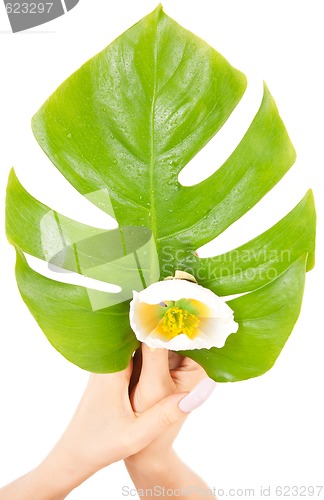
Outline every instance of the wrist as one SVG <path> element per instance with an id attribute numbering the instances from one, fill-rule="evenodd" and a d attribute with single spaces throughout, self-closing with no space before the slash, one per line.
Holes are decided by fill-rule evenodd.
<path id="1" fill-rule="evenodd" d="M 90 466 L 86 466 L 79 457 L 74 456 L 69 450 L 65 443 L 59 442 L 51 452 L 45 459 L 32 473 L 32 478 L 37 496 L 35 494 L 35 499 L 48 500 L 60 500 L 65 498 L 69 493 L 83 482 L 95 472 Z"/>
<path id="2" fill-rule="evenodd" d="M 28 500 L 63 500 L 73 488 L 68 488 L 61 474 L 53 474 L 53 470 L 50 471 L 45 461 L 37 467 L 18 479 L 0 489 L 0 500 L 10 499 L 15 500 L 21 499 Z"/>
<path id="3" fill-rule="evenodd" d="M 171 447 L 166 450 L 161 450 L 153 453 L 145 449 L 138 453 L 129 457 L 124 460 L 125 465 L 130 473 L 138 471 L 143 471 L 143 473 L 156 476 L 158 474 L 162 473 L 166 470 L 170 470 L 170 469 L 179 459 L 172 447 Z"/>

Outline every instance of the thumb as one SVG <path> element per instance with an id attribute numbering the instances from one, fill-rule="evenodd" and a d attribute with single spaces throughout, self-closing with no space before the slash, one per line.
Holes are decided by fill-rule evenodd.
<path id="1" fill-rule="evenodd" d="M 166 429 L 179 422 L 184 421 L 186 417 L 186 413 L 179 408 L 179 402 L 189 393 L 179 393 L 167 397 L 160 401 L 137 417 L 132 426 L 132 454 L 136 453 L 147 446 L 152 441 L 162 434 Z"/>
<path id="2" fill-rule="evenodd" d="M 134 449 L 133 454 L 146 447 L 149 443 L 155 439 L 171 426 L 184 420 L 187 414 L 199 406 L 208 398 L 215 388 L 215 382 L 209 378 L 205 378 L 189 393 L 180 393 L 169 396 L 165 398 L 137 417 L 133 424 L 132 432 Z"/>

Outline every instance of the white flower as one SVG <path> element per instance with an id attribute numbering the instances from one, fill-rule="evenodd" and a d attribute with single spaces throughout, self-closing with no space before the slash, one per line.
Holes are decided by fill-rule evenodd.
<path id="1" fill-rule="evenodd" d="M 152 348 L 165 348 L 176 351 L 216 347 L 223 347 L 228 336 L 237 331 L 238 325 L 234 320 L 233 310 L 219 297 L 211 291 L 193 282 L 194 278 L 186 274 L 186 279 L 179 279 L 173 278 L 155 283 L 138 293 L 133 291 L 133 299 L 130 304 L 130 324 L 138 340 L 145 343 Z M 177 272 L 176 277 L 185 274 Z"/>

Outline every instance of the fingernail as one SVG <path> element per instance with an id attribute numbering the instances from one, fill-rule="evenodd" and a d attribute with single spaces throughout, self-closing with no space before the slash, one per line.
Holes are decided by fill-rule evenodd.
<path id="1" fill-rule="evenodd" d="M 186 396 L 180 401 L 178 405 L 181 411 L 188 413 L 192 411 L 197 408 L 207 400 L 215 388 L 216 384 L 213 380 L 209 378 L 205 378 L 195 386 L 193 390 Z"/>

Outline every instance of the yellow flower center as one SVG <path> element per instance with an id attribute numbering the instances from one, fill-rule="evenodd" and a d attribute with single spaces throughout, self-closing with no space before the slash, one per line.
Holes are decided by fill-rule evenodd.
<path id="1" fill-rule="evenodd" d="M 184 309 L 175 306 L 168 308 L 163 318 L 161 323 L 162 329 L 165 335 L 170 339 L 171 339 L 180 334 L 185 334 L 192 340 L 197 334 L 196 330 L 199 323 L 199 319 L 193 314 Z"/>

